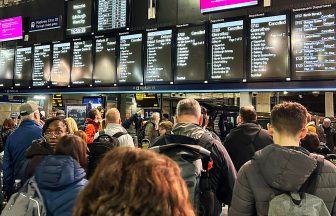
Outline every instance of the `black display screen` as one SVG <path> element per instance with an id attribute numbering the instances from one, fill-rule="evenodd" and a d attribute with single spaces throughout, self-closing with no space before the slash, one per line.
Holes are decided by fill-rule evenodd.
<path id="1" fill-rule="evenodd" d="M 147 35 L 147 53 L 146 64 L 145 79 L 145 83 L 167 83 L 172 82 L 172 30 L 165 30 L 161 31 L 149 32 Z"/>
<path id="2" fill-rule="evenodd" d="M 14 82 L 14 86 L 17 87 L 29 87 L 31 83 L 32 73 L 32 50 L 31 46 L 26 48 L 17 48 L 15 58 L 15 63 Z"/>
<path id="3" fill-rule="evenodd" d="M 122 28 L 126 28 L 127 26 L 127 0 L 98 0 L 98 31 L 104 31 Z"/>
<path id="4" fill-rule="evenodd" d="M 126 35 L 120 36 L 120 55 L 118 65 L 118 82 L 121 83 L 139 83 L 139 84 L 143 83 L 142 57 L 142 34 L 134 34 L 130 35 Z"/>
<path id="5" fill-rule="evenodd" d="M 93 76 L 93 80 L 95 85 L 106 85 L 116 83 L 116 75 L 117 71 L 116 62 L 116 39 L 114 38 L 98 38 L 100 39 L 96 39 L 95 56 L 95 67 Z"/>
<path id="6" fill-rule="evenodd" d="M 74 42 L 73 53 L 72 58 L 73 56 L 72 62 L 71 81 L 72 85 L 90 85 L 92 80 L 92 72 L 93 68 L 92 61 L 92 42 L 91 40 L 88 40 L 84 41 L 78 41 Z"/>
<path id="7" fill-rule="evenodd" d="M 70 83 L 70 70 L 71 72 L 70 65 L 71 45 L 71 44 L 72 43 L 69 42 L 65 43 L 53 44 L 53 61 L 51 73 L 51 84 L 54 86 L 68 86 Z"/>
<path id="8" fill-rule="evenodd" d="M 71 36 L 82 35 L 91 33 L 92 29 L 91 19 L 92 7 L 92 0 L 72 0 L 67 3 L 67 27 L 66 32 L 67 36 Z"/>
<path id="9" fill-rule="evenodd" d="M 43 87 L 48 86 L 50 78 L 50 45 L 43 45 L 39 46 L 35 46 L 34 48 L 34 52 L 33 71 L 32 76 L 33 86 L 36 87 Z"/>
<path id="10" fill-rule="evenodd" d="M 177 61 L 176 59 L 177 64 L 175 78 L 174 77 L 175 82 L 204 82 L 206 78 L 205 73 L 205 29 L 202 25 L 197 27 L 193 27 L 183 28 L 177 30 Z"/>
<path id="11" fill-rule="evenodd" d="M 4 88 L 8 88 L 12 86 L 13 77 L 14 69 L 14 56 L 15 50 L 13 49 L 0 49 L 0 87 Z"/>
<path id="12" fill-rule="evenodd" d="M 299 13 L 295 13 L 294 16 L 292 34 L 292 47 L 293 53 L 292 58 L 294 73 L 297 78 L 310 77 L 327 77 L 336 76 L 336 46 L 335 23 L 335 9 L 326 9 L 324 10 L 304 11 Z"/>
<path id="13" fill-rule="evenodd" d="M 250 68 L 250 78 L 256 80 L 268 79 L 273 78 L 285 78 L 289 77 L 289 64 L 288 33 L 288 23 L 286 15 L 279 15 L 275 16 L 272 16 L 256 18 L 251 19 L 250 34 L 250 57 L 251 61 Z"/>
<path id="14" fill-rule="evenodd" d="M 244 79 L 244 40 L 243 42 L 244 34 L 244 23 L 242 19 L 238 21 L 227 22 L 212 24 L 211 33 L 211 75 L 209 79 L 219 81 Z"/>

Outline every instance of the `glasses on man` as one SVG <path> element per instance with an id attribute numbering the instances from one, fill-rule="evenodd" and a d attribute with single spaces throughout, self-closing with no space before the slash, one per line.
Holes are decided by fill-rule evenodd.
<path id="1" fill-rule="evenodd" d="M 49 138 L 50 137 L 57 137 L 62 135 L 63 133 L 63 131 L 59 130 L 57 131 L 48 131 L 44 133 L 44 136 Z"/>

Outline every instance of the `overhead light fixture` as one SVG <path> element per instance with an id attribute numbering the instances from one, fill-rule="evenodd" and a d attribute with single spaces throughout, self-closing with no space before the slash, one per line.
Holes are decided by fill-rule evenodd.
<path id="1" fill-rule="evenodd" d="M 283 94 L 286 95 L 288 94 L 288 91 L 284 91 Z"/>
<path id="2" fill-rule="evenodd" d="M 45 100 L 46 98 L 46 96 L 39 95 L 35 95 L 33 98 L 33 99 L 38 100 Z"/>

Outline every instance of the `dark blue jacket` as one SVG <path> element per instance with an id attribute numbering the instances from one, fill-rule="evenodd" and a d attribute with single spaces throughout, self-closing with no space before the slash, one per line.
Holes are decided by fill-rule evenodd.
<path id="1" fill-rule="evenodd" d="M 36 122 L 32 120 L 27 120 L 22 122 L 18 128 L 8 137 L 6 142 L 4 154 L 3 168 L 4 180 L 4 185 L 5 191 L 9 194 L 11 194 L 14 181 L 20 171 L 20 169 L 25 158 L 25 152 L 31 145 L 33 140 L 42 138 L 42 130 L 40 126 Z"/>
<path id="2" fill-rule="evenodd" d="M 78 162 L 74 160 L 71 156 L 59 155 L 50 155 L 46 156 L 37 168 L 35 172 L 35 178 L 44 200 L 47 211 L 47 216 L 71 216 L 78 194 L 87 182 L 85 178 L 86 174 L 83 168 L 81 168 Z"/>

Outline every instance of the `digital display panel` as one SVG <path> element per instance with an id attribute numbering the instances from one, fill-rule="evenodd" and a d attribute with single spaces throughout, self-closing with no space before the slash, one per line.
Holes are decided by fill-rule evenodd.
<path id="1" fill-rule="evenodd" d="M 98 0 L 98 31 L 104 31 L 116 29 L 125 28 L 127 27 L 127 0 Z"/>
<path id="2" fill-rule="evenodd" d="M 67 3 L 67 27 L 66 32 L 67 36 L 71 36 L 82 35 L 91 33 L 92 29 L 91 22 L 92 4 L 92 0 L 72 0 Z"/>
<path id="3" fill-rule="evenodd" d="M 12 86 L 13 75 L 14 71 L 14 56 L 15 50 L 13 49 L 0 49 L 0 87 L 5 88 L 7 88 Z"/>
<path id="4" fill-rule="evenodd" d="M 95 85 L 105 85 L 112 84 L 116 83 L 116 75 L 117 71 L 116 60 L 116 39 L 114 38 L 98 38 L 97 40 L 96 38 L 95 57 L 95 67 L 93 76 L 93 80 Z"/>
<path id="5" fill-rule="evenodd" d="M 28 47 L 24 48 L 16 48 L 15 61 L 14 84 L 15 87 L 29 87 L 31 83 L 32 73 L 32 49 L 31 47 Z"/>
<path id="6" fill-rule="evenodd" d="M 72 85 L 90 85 L 92 80 L 92 72 L 93 68 L 92 61 L 92 42 L 91 40 L 87 40 L 85 41 L 75 41 L 73 47 L 72 63 L 71 80 Z"/>
<path id="7" fill-rule="evenodd" d="M 52 63 L 53 61 L 51 72 L 51 78 L 50 78 L 52 87 L 53 86 L 68 86 L 70 83 L 70 61 L 71 49 L 71 45 L 70 41 L 65 43 L 53 44 L 53 56 Z"/>
<path id="8" fill-rule="evenodd" d="M 0 42 L 3 41 L 7 41 L 19 39 L 22 39 L 23 35 L 22 22 L 22 17 L 20 16 L 17 17 L 9 18 L 1 20 L 0 21 Z"/>
<path id="9" fill-rule="evenodd" d="M 258 0 L 200 0 L 200 5 L 202 14 L 203 13 L 212 12 L 229 9 L 244 7 L 256 5 L 258 4 Z"/>
<path id="10" fill-rule="evenodd" d="M 51 50 L 50 49 L 50 45 L 43 45 L 39 46 L 35 46 L 34 49 L 33 73 L 32 75 L 33 87 L 43 87 L 48 86 L 50 79 L 50 71 L 51 67 L 50 62 L 50 54 Z"/>
<path id="11" fill-rule="evenodd" d="M 292 32 L 292 48 L 293 52 L 292 56 L 293 68 L 296 78 L 313 77 L 330 77 L 336 75 L 336 45 L 335 22 L 335 10 L 333 7 L 332 9 L 310 10 L 295 13 L 294 16 Z M 300 11 L 300 9 L 296 10 Z"/>
<path id="12" fill-rule="evenodd" d="M 251 61 L 250 68 L 250 78 L 256 80 L 268 79 L 275 78 L 285 78 L 289 77 L 289 65 L 288 34 L 288 24 L 286 15 L 279 15 L 275 16 L 271 16 L 255 18 L 251 19 L 250 34 L 250 57 Z"/>
<path id="13" fill-rule="evenodd" d="M 147 32 L 147 56 L 146 61 L 145 82 L 148 83 L 155 83 L 172 82 L 172 30 L 162 30 L 164 31 Z"/>
<path id="14" fill-rule="evenodd" d="M 175 77 L 175 82 L 204 82 L 206 77 L 205 76 L 205 28 L 202 26 L 195 27 L 181 28 L 177 30 L 177 65 Z"/>
<path id="15" fill-rule="evenodd" d="M 145 108 L 149 107 L 151 108 L 155 107 L 159 107 L 159 103 L 158 99 L 157 94 L 149 93 L 138 93 L 140 94 L 135 94 L 135 98 L 137 105 L 137 107 Z"/>
<path id="16" fill-rule="evenodd" d="M 118 83 L 143 83 L 142 57 L 142 42 L 143 38 L 142 34 L 134 34 L 130 35 L 126 35 L 120 36 L 120 55 L 118 65 Z"/>
<path id="17" fill-rule="evenodd" d="M 217 80 L 219 81 L 226 80 L 244 79 L 244 24 L 243 19 L 238 21 L 227 22 L 212 24 L 211 29 L 211 73 L 210 80 Z"/>

